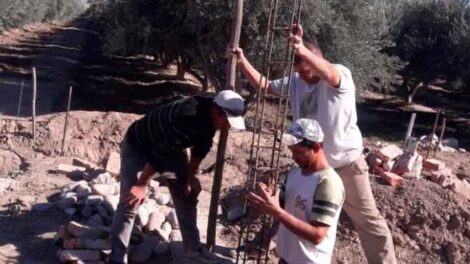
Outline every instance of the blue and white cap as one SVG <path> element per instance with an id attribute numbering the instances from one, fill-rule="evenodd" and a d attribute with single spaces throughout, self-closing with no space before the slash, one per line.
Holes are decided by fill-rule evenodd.
<path id="1" fill-rule="evenodd" d="M 324 136 L 323 132 L 320 125 L 316 120 L 310 119 L 302 118 L 295 121 L 294 123 L 283 136 L 282 140 L 285 145 L 289 146 L 297 144 L 304 140 L 308 140 L 312 142 L 320 143 L 323 142 Z"/>

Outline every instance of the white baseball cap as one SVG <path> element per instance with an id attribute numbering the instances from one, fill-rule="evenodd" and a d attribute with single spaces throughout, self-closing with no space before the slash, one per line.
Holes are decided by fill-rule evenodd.
<path id="1" fill-rule="evenodd" d="M 310 119 L 302 118 L 295 121 L 293 125 L 288 129 L 287 133 L 283 134 L 282 140 L 285 145 L 289 146 L 297 144 L 304 140 L 308 140 L 312 142 L 319 143 L 323 142 L 324 136 L 323 132 L 319 124 L 316 120 Z"/>
<path id="2" fill-rule="evenodd" d="M 227 116 L 228 121 L 231 127 L 238 130 L 246 130 L 245 123 L 243 116 L 245 112 L 245 103 L 243 98 L 237 93 L 231 90 L 225 90 L 220 92 L 214 97 L 214 101 L 217 105 L 223 109 Z"/>

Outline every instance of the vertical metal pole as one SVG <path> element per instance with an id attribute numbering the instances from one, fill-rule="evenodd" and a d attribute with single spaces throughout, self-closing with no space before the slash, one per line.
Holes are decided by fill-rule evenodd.
<path id="1" fill-rule="evenodd" d="M 20 91 L 18 104 L 17 111 L 17 117 L 19 117 L 21 112 L 22 99 L 23 95 L 24 84 L 24 80 L 22 80 Z"/>
<path id="2" fill-rule="evenodd" d="M 434 149 L 434 152 L 433 157 L 435 157 L 440 144 L 441 144 L 445 130 L 446 126 L 446 119 L 447 118 L 443 117 L 441 128 L 439 139 L 438 143 L 437 144 Z"/>
<path id="3" fill-rule="evenodd" d="M 32 68 L 33 74 L 33 85 L 32 104 L 32 134 L 33 140 L 35 139 L 36 129 L 35 125 L 36 111 L 36 104 L 37 86 L 37 82 L 36 71 L 35 67 Z"/>
<path id="4" fill-rule="evenodd" d="M 406 148 L 408 139 L 411 135 L 414 127 L 416 117 L 416 113 L 412 113 L 407 130 L 405 137 L 404 144 L 404 148 Z"/>
<path id="5" fill-rule="evenodd" d="M 69 87 L 68 101 L 67 108 L 64 125 L 63 137 L 62 142 L 61 151 L 61 155 L 65 154 L 64 153 L 64 150 L 66 135 L 68 124 L 68 120 L 70 108 L 72 95 L 73 87 Z"/>
<path id="6" fill-rule="evenodd" d="M 221 129 L 217 153 L 215 171 L 214 179 L 212 189 L 208 223 L 207 232 L 207 238 L 206 245 L 208 249 L 212 251 L 215 245 L 216 228 L 217 220 L 217 210 L 219 202 L 221 185 L 223 173 L 223 168 L 225 160 L 225 153 L 228 136 L 228 129 Z M 231 48 L 238 47 L 240 37 L 242 20 L 243 10 L 243 0 L 236 0 L 237 4 L 236 3 L 235 17 L 232 30 Z M 236 60 L 235 55 L 232 55 L 230 59 L 227 75 L 227 81 L 226 88 L 233 90 L 235 86 L 236 70 Z"/>
<path id="7" fill-rule="evenodd" d="M 430 133 L 430 138 L 429 147 L 428 147 L 426 155 L 426 159 L 428 159 L 430 152 L 430 151 L 432 147 L 433 138 L 436 131 L 438 121 L 439 117 L 441 111 L 439 110 L 436 114 L 435 121 L 433 127 L 431 135 Z"/>

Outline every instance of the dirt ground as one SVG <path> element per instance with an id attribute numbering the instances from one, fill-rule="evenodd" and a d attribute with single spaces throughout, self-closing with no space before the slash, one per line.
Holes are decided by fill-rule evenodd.
<path id="1" fill-rule="evenodd" d="M 71 220 L 55 208 L 46 209 L 39 206 L 54 200 L 61 187 L 73 181 L 64 175 L 50 172 L 60 163 L 70 163 L 71 157 L 78 157 L 102 165 L 110 151 L 119 151 L 119 145 L 128 125 L 161 98 L 177 93 L 190 94 L 197 92 L 197 84 L 191 79 L 181 82 L 174 79 L 174 72 L 145 57 L 105 57 L 98 48 L 99 40 L 94 32 L 89 30 L 90 24 L 79 21 L 65 26 L 33 29 L 6 34 L 0 37 L 0 49 L 1 81 L 13 82 L 11 97 L 6 103 L 3 99 L 0 105 L 9 104 L 10 113 L 0 121 L 0 182 L 9 185 L 4 189 L 0 188 L 0 263 L 57 263 L 53 238 L 59 225 Z M 404 187 L 396 188 L 387 185 L 371 174 L 371 184 L 378 207 L 391 229 L 399 263 L 470 263 L 470 203 L 453 192 L 425 179 L 407 179 Z M 470 114 L 467 96 L 435 89 L 417 95 L 417 104 L 411 106 L 402 104 L 396 97 L 386 97 L 368 93 L 361 95 L 362 101 L 358 104 L 359 124 L 368 147 L 376 145 L 377 141 L 401 144 L 411 111 L 418 111 L 416 136 L 430 133 L 435 109 L 443 109 L 449 119 L 445 137 L 456 137 L 463 148 L 470 149 Z M 24 40 L 34 37 L 43 47 L 58 39 L 63 39 L 62 47 L 78 46 L 78 54 L 61 53 L 52 55 L 66 61 L 69 55 L 76 61 L 66 72 L 73 82 L 75 90 L 68 130 L 64 155 L 60 155 L 64 122 L 63 93 L 58 94 L 51 104 L 41 107 L 43 112 L 38 118 L 36 141 L 31 138 L 31 122 L 27 119 L 10 117 L 16 113 L 11 105 L 22 79 L 27 78 L 30 73 L 21 71 L 46 59 L 50 51 L 27 50 L 32 46 L 24 46 Z M 227 150 L 223 183 L 222 200 L 225 207 L 235 206 L 236 202 L 228 198 L 245 183 L 251 144 L 252 131 L 231 133 Z M 342 214 L 332 263 L 366 263 L 356 231 L 347 216 Z M 199 207 L 199 226 L 204 237 L 216 150 L 216 144 L 201 166 L 200 178 L 203 186 Z M 218 224 L 218 236 L 219 252 L 228 256 L 230 250 L 236 247 L 238 226 L 229 223 L 221 217 Z M 459 177 L 470 179 L 470 153 L 438 153 L 437 158 L 443 160 L 456 172 L 462 172 Z M 70 43 L 56 34 L 68 34 L 68 30 L 81 33 L 81 43 Z M 293 165 L 286 150 L 281 157 L 280 167 L 286 169 Z M 48 75 L 46 83 L 60 83 L 61 79 Z M 260 153 L 262 162 L 268 163 L 271 153 Z M 267 119 L 275 116 L 273 106 L 269 104 Z M 32 56 L 28 61 L 21 59 L 26 53 Z M 17 54 L 18 60 L 4 54 Z M 254 113 L 248 112 L 248 122 Z M 262 137 L 268 142 L 270 137 Z"/>

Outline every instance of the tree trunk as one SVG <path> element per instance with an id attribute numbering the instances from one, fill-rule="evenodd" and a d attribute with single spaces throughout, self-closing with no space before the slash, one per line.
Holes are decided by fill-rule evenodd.
<path id="1" fill-rule="evenodd" d="M 183 80 L 185 79 L 185 75 L 186 71 L 184 63 L 180 57 L 177 62 L 177 68 L 176 79 L 179 80 Z"/>
<path id="2" fill-rule="evenodd" d="M 421 80 L 419 83 L 412 88 L 410 89 L 409 87 L 408 91 L 407 102 L 409 104 L 413 103 L 414 96 L 415 96 L 417 91 L 420 87 L 424 86 L 424 84 Z"/>

